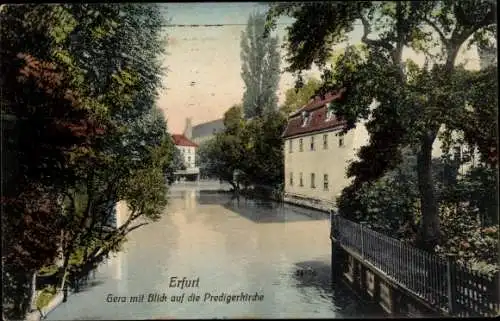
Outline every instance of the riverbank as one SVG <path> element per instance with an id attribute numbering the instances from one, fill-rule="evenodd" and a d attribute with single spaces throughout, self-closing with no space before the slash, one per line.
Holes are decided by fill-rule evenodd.
<path id="1" fill-rule="evenodd" d="M 43 319 L 63 302 L 64 296 L 63 291 L 60 290 L 56 292 L 56 293 L 46 305 L 40 309 L 35 310 L 27 314 L 27 321 L 39 321 Z"/>
<path id="2" fill-rule="evenodd" d="M 316 203 L 304 201 L 304 202 L 297 201 L 296 199 L 292 199 L 284 195 L 283 191 L 279 191 L 268 187 L 264 188 L 260 187 L 253 188 L 239 191 L 241 195 L 250 199 L 256 199 L 273 201 L 278 203 L 287 204 L 310 210 L 318 211 L 326 214 L 325 215 L 329 214 L 333 207 L 330 205 L 317 202 Z M 234 190 L 228 192 L 235 194 L 234 193 Z"/>

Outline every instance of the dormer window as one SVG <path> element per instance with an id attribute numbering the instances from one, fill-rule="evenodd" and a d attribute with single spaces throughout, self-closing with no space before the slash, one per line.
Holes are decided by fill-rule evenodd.
<path id="1" fill-rule="evenodd" d="M 334 117 L 334 113 L 333 106 L 332 102 L 331 102 L 327 104 L 327 108 L 325 121 L 331 121 Z"/>
<path id="2" fill-rule="evenodd" d="M 327 112 L 325 121 L 329 121 L 333 120 L 334 116 L 334 111 L 332 110 L 328 110 Z"/>
<path id="3" fill-rule="evenodd" d="M 310 117 L 309 113 L 307 111 L 303 111 L 302 114 L 302 127 L 303 127 L 307 126 L 309 121 Z"/>

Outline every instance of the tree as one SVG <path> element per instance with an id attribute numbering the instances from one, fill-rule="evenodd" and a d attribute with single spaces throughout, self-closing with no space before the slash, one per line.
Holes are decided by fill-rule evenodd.
<path id="1" fill-rule="evenodd" d="M 64 224 L 64 218 L 60 216 L 59 195 L 67 185 L 74 182 L 75 173 L 66 166 L 70 157 L 70 150 L 90 147 L 106 130 L 92 112 L 84 107 L 80 91 L 74 86 L 75 76 L 67 66 L 58 64 L 54 57 L 51 45 L 58 41 L 56 35 L 47 31 L 64 27 L 64 22 L 57 18 L 56 7 L 31 5 L 4 6 L 0 16 L 2 45 L 0 49 L 2 100 L 2 116 L 8 115 L 12 120 L 7 129 L 2 118 L 3 136 L 12 138 L 5 141 L 4 151 L 17 161 L 12 167 L 2 168 L 2 190 L 2 222 L 4 235 L 2 245 L 4 299 L 3 304 L 5 316 L 21 320 L 29 309 L 34 292 L 32 280 L 38 269 L 52 261 L 58 254 L 61 228 Z"/>
<path id="2" fill-rule="evenodd" d="M 247 139 L 244 134 L 245 122 L 244 123 L 242 108 L 238 105 L 234 105 L 224 113 L 223 121 L 225 129 L 223 133 L 217 133 L 215 137 L 209 144 L 209 150 L 207 154 L 208 169 L 210 173 L 218 178 L 231 184 L 234 190 L 238 190 L 238 184 L 234 180 L 234 172 L 238 170 L 242 170 L 245 156 L 245 143 Z"/>
<path id="3" fill-rule="evenodd" d="M 246 127 L 246 131 L 245 136 L 248 137 L 248 141 L 244 163 L 243 171 L 245 172 L 247 181 L 251 184 L 268 186 L 274 188 L 283 183 L 284 177 L 283 142 L 281 137 L 287 122 L 287 118 L 280 112 L 276 111 L 259 118 L 250 120 Z"/>
<path id="4" fill-rule="evenodd" d="M 286 91 L 285 96 L 285 101 L 283 105 L 280 109 L 285 115 L 289 114 L 296 111 L 308 103 L 310 99 L 314 97 L 321 86 L 321 83 L 318 79 L 311 77 L 305 83 L 302 87 L 298 88 L 291 88 Z"/>
<path id="5" fill-rule="evenodd" d="M 11 302 L 4 301 L 4 312 L 8 318 L 22 319 L 29 308 L 29 299 L 34 290 L 30 280 L 43 265 L 50 264 L 58 255 L 58 248 L 62 247 L 65 275 L 62 286 L 66 288 L 67 275 L 78 277 L 81 272 L 94 267 L 111 251 L 118 250 L 126 235 L 143 224 L 134 224 L 140 218 L 156 220 L 166 204 L 166 188 L 164 182 L 164 172 L 171 158 L 171 145 L 163 117 L 154 107 L 162 71 L 159 56 L 164 51 L 161 36 L 162 19 L 153 5 L 79 4 L 60 5 L 23 5 L 2 7 L 1 17 L 2 29 L 1 64 L 2 72 L 2 113 L 14 114 L 16 121 L 10 130 L 15 134 L 17 144 L 9 144 L 9 152 L 19 158 L 19 165 L 4 186 L 23 186 L 26 190 L 22 194 L 13 188 L 8 189 L 2 200 L 2 222 L 9 237 L 4 238 L 2 257 L 5 265 L 3 271 L 15 296 L 5 295 Z M 114 230 L 107 225 L 114 203 L 125 199 L 132 213 L 123 225 Z M 70 257 L 83 252 L 81 261 L 75 266 L 70 266 Z"/>
<path id="6" fill-rule="evenodd" d="M 243 98 L 243 105 L 244 115 L 246 119 L 262 115 L 277 109 L 277 103 L 278 99 L 276 93 L 278 87 L 280 74 L 279 66 L 280 62 L 280 58 L 277 47 L 278 43 L 277 37 L 264 37 L 265 21 L 265 14 L 252 14 L 249 18 L 246 30 L 242 32 L 241 43 L 242 77 L 246 87 Z"/>
<path id="7" fill-rule="evenodd" d="M 224 118 L 225 131 L 216 135 L 216 137 L 200 145 L 200 159 L 205 165 L 204 169 L 208 174 L 230 183 L 235 190 L 239 190 L 239 182 L 246 187 L 255 186 L 277 188 L 283 181 L 283 145 L 281 136 L 286 125 L 286 117 L 279 111 L 271 112 L 261 117 L 257 117 L 250 120 L 244 120 L 240 106 L 234 106 L 225 113 Z M 238 181 L 234 180 L 235 171 L 240 173 Z"/>
<path id="8" fill-rule="evenodd" d="M 156 7 L 150 4 L 140 5 L 135 4 L 125 5 L 105 4 L 107 5 L 70 6 L 70 13 L 80 21 L 80 28 L 74 30 L 72 36 L 81 43 L 93 44 L 92 48 L 76 46 L 69 49 L 79 67 L 88 70 L 84 77 L 90 85 L 86 88 L 89 96 L 97 100 L 94 108 L 102 108 L 112 130 L 99 145 L 95 145 L 91 153 L 74 154 L 75 164 L 79 168 L 80 180 L 64 194 L 65 210 L 71 228 L 65 230 L 64 255 L 64 269 L 68 272 L 77 274 L 93 268 L 110 252 L 118 250 L 126 235 L 146 223 L 137 223 L 140 217 L 150 222 L 158 219 L 166 203 L 166 187 L 164 183 L 164 176 L 173 146 L 169 141 L 163 116 L 154 108 L 162 72 L 160 56 L 164 51 L 162 36 L 162 18 Z M 130 213 L 124 224 L 111 232 L 105 223 L 111 214 L 110 205 L 121 200 L 127 202 Z M 85 251 L 81 264 L 73 267 L 69 265 L 70 255 L 81 248 Z M 84 200 L 81 212 L 75 208 L 75 200 L 77 196 Z"/>
<path id="9" fill-rule="evenodd" d="M 482 105 L 475 105 L 474 92 L 465 86 L 465 79 L 472 81 L 475 87 L 485 82 L 456 63 L 458 52 L 466 43 L 474 44 L 486 41 L 487 37 L 496 27 L 496 4 L 489 1 L 471 1 L 457 2 L 448 1 L 410 2 L 337 2 L 306 4 L 275 4 L 268 15 L 271 28 L 277 15 L 287 14 L 297 19 L 288 30 L 287 57 L 289 64 L 288 71 L 298 72 L 307 69 L 314 63 L 323 68 L 323 92 L 334 89 L 345 88 L 342 100 L 334 106 L 337 117 L 343 117 L 348 123 L 346 130 L 353 128 L 359 119 L 368 119 L 367 128 L 370 134 L 370 142 L 358 154 L 360 161 L 353 163 L 348 170 L 348 176 L 355 177 L 354 185 L 359 187 L 364 182 L 378 179 L 388 170 L 395 168 L 401 161 L 401 148 L 409 146 L 417 149 L 418 185 L 422 216 L 420 231 L 421 247 L 431 251 L 440 240 L 440 223 L 432 173 L 432 146 L 441 127 L 456 124 L 456 115 L 463 115 L 467 104 L 474 110 L 481 110 Z M 348 46 L 336 65 L 329 68 L 324 64 L 331 55 L 332 45 L 340 44 L 358 21 L 363 24 L 362 51 Z M 423 54 L 428 62 L 421 68 L 411 61 L 403 61 L 402 55 L 405 46 Z M 371 31 L 377 31 L 378 39 L 369 38 Z M 370 111 L 369 106 L 375 100 L 378 105 Z M 439 50 L 430 50 L 436 44 Z"/>
<path id="10" fill-rule="evenodd" d="M 196 164 L 200 169 L 200 176 L 205 178 L 206 177 L 214 177 L 215 175 L 214 170 L 211 163 L 210 154 L 213 149 L 215 139 L 211 137 L 211 139 L 201 142 L 196 150 Z"/>
<path id="11" fill-rule="evenodd" d="M 177 147 L 173 146 L 171 146 L 172 152 L 171 160 L 168 165 L 165 172 L 166 172 L 167 179 L 170 184 L 174 181 L 174 173 L 179 170 L 185 170 L 186 168 L 182 155 L 180 151 Z"/>

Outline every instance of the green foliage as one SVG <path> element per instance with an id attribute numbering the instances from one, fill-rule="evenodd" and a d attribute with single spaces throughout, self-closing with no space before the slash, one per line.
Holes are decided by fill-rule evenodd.
<path id="1" fill-rule="evenodd" d="M 496 183 L 495 170 L 483 165 L 470 168 L 463 177 L 458 176 L 457 167 L 453 166 L 447 174 L 448 158 L 434 159 L 434 180 L 439 197 L 440 217 L 443 234 L 443 240 L 441 246 L 436 247 L 436 253 L 441 254 L 452 253 L 458 256 L 459 261 L 470 264 L 487 273 L 498 270 L 497 260 L 498 248 L 498 216 L 498 187 Z M 417 227 L 420 219 L 419 210 L 419 196 L 417 190 L 416 159 L 412 153 L 406 153 L 402 163 L 394 170 L 387 173 L 383 178 L 371 183 L 363 183 L 357 190 L 350 186 L 344 190 L 338 201 L 339 212 L 344 216 L 356 222 L 366 222 L 368 227 L 377 231 L 415 244 L 417 233 Z"/>
<path id="2" fill-rule="evenodd" d="M 43 267 L 38 271 L 38 275 L 41 276 L 49 276 L 55 274 L 59 269 L 55 264 L 51 264 L 53 265 L 50 265 Z"/>
<path id="3" fill-rule="evenodd" d="M 448 187 L 443 193 L 442 202 L 447 206 L 460 206 L 464 211 L 476 216 L 479 222 L 482 227 L 493 226 L 498 224 L 498 198 L 497 171 L 484 165 L 470 168 L 465 174 L 457 183 Z"/>
<path id="4" fill-rule="evenodd" d="M 214 138 L 200 145 L 200 161 L 204 165 L 204 169 L 207 174 L 228 182 L 236 189 L 241 182 L 244 186 L 257 185 L 264 185 L 275 187 L 283 182 L 283 145 L 281 137 L 286 125 L 286 118 L 282 113 L 277 111 L 268 113 L 262 117 L 258 117 L 245 121 L 240 106 L 234 106 L 226 112 L 224 117 L 225 131 L 217 134 Z M 237 182 L 234 178 L 234 172 L 240 172 Z"/>
<path id="5" fill-rule="evenodd" d="M 282 183 L 284 179 L 283 156 L 283 144 L 281 136 L 286 126 L 287 120 L 285 116 L 280 112 L 276 111 L 268 114 L 261 118 L 254 119 L 248 122 L 246 126 L 246 135 L 248 139 L 246 154 L 241 170 L 245 173 L 245 178 L 250 184 L 274 187 Z"/>
<path id="6" fill-rule="evenodd" d="M 440 128 L 444 125 L 448 128 L 466 131 L 469 142 L 482 145 L 482 153 L 489 152 L 496 156 L 496 137 L 490 129 L 496 128 L 496 122 L 484 118 L 496 108 L 496 97 L 480 102 L 478 94 L 491 96 L 495 80 L 483 78 L 475 72 L 466 72 L 462 66 L 456 64 L 457 55 L 463 44 L 482 44 L 496 28 L 496 4 L 492 2 L 471 0 L 459 2 L 442 1 L 378 2 L 364 2 L 282 3 L 273 5 L 268 15 L 268 31 L 273 27 L 278 16 L 285 14 L 296 19 L 288 29 L 287 51 L 288 71 L 298 73 L 299 79 L 302 71 L 310 68 L 313 63 L 324 69 L 322 91 L 344 88 L 343 98 L 333 107 L 337 116 L 347 120 L 347 130 L 355 126 L 361 119 L 369 119 L 366 126 L 370 136 L 370 143 L 358 152 L 359 160 L 350 164 L 347 175 L 354 178 L 353 191 L 366 182 L 378 180 L 389 171 L 395 169 L 402 160 L 401 150 L 406 147 L 415 148 L 418 154 L 417 161 L 418 187 L 422 213 L 421 228 L 422 246 L 430 251 L 439 242 L 440 232 L 437 197 L 435 193 L 432 175 L 432 147 Z M 347 46 L 343 55 L 334 60 L 335 65 L 326 66 L 331 59 L 333 46 L 341 44 L 358 21 L 362 21 L 363 29 L 362 42 L 366 47 Z M 402 61 L 404 47 L 420 51 L 428 63 L 420 67 L 410 61 Z M 462 124 L 479 119 L 486 123 L 484 132 Z M 371 102 L 377 102 L 375 106 L 370 110 Z M 469 107 L 473 113 L 464 112 Z"/>
<path id="7" fill-rule="evenodd" d="M 228 134 L 236 135 L 241 132 L 241 131 L 244 126 L 243 111 L 243 107 L 240 105 L 235 105 L 228 109 L 225 113 L 223 119 L 224 126 L 225 130 L 224 132 Z"/>
<path id="8" fill-rule="evenodd" d="M 373 182 L 368 182 L 364 183 L 359 187 L 350 186 L 343 190 L 342 194 L 337 201 L 340 214 L 356 222 L 366 222 L 368 227 L 382 233 L 402 239 L 412 240 L 415 235 L 415 227 L 417 223 L 415 219 L 415 212 L 418 211 L 418 198 L 416 174 L 416 164 L 415 156 L 410 153 L 406 153 L 403 162 L 383 177 Z"/>
<path id="9" fill-rule="evenodd" d="M 265 14 L 256 13 L 249 16 L 246 30 L 242 32 L 241 43 L 242 77 L 246 87 L 243 97 L 243 107 L 245 118 L 247 119 L 261 116 L 266 113 L 277 110 L 277 103 L 278 99 L 276 93 L 278 87 L 280 75 L 279 64 L 280 66 L 280 56 L 278 52 L 278 41 L 277 37 L 264 37 L 265 25 Z"/>
<path id="10" fill-rule="evenodd" d="M 49 286 L 45 288 L 44 288 L 38 295 L 36 303 L 36 308 L 41 309 L 50 303 L 51 299 L 55 296 L 56 292 L 56 290 L 54 286 Z"/>
<path id="11" fill-rule="evenodd" d="M 2 45 L 0 49 L 2 98 L 2 113 L 14 116 L 9 128 L 8 153 L 18 160 L 17 167 L 9 168 L 8 181 L 2 179 L 3 186 L 9 187 L 2 201 L 2 221 L 8 241 L 1 245 L 8 250 L 1 256 L 7 267 L 5 274 L 11 295 L 3 302 L 11 307 L 6 313 L 9 318 L 22 319 L 29 305 L 30 287 L 30 273 L 52 263 L 62 243 L 66 269 L 93 268 L 111 251 L 117 251 L 129 232 L 143 224 L 132 225 L 141 216 L 149 221 L 158 219 L 166 204 L 165 172 L 172 160 L 174 147 L 168 134 L 163 115 L 154 108 L 162 75 L 162 55 L 165 46 L 162 30 L 162 18 L 155 5 L 149 4 L 26 4 L 4 6 L 0 16 Z M 111 230 L 108 225 L 115 203 L 122 200 L 128 203 L 132 214 L 121 229 Z"/>
<path id="12" fill-rule="evenodd" d="M 171 146 L 171 154 L 169 162 L 165 170 L 168 182 L 171 184 L 174 180 L 175 179 L 174 174 L 176 171 L 181 170 L 185 170 L 186 168 L 185 163 L 184 165 L 184 160 L 179 149 L 174 146 Z"/>
<path id="13" fill-rule="evenodd" d="M 285 115 L 296 111 L 308 103 L 311 98 L 313 98 L 321 86 L 321 82 L 315 78 L 310 77 L 302 87 L 298 88 L 291 88 L 286 91 L 285 96 L 285 101 L 283 105 L 280 109 Z"/>
<path id="14" fill-rule="evenodd" d="M 441 211 L 442 225 L 443 231 L 446 239 L 441 246 L 437 247 L 436 252 L 442 254 L 450 253 L 457 255 L 459 261 L 474 265 L 486 272 L 490 271 L 492 272 L 500 270 L 498 263 L 498 248 L 499 244 L 498 235 L 498 226 L 481 227 L 477 218 L 474 214 L 474 212 L 470 212 L 468 207 L 457 206 L 455 207 L 443 207 Z"/>
<path id="15" fill-rule="evenodd" d="M 214 148 L 215 138 L 211 138 L 211 139 L 201 142 L 196 150 L 196 164 L 200 169 L 200 175 L 203 177 L 217 177 L 216 172 L 215 164 L 211 158 L 211 152 Z"/>

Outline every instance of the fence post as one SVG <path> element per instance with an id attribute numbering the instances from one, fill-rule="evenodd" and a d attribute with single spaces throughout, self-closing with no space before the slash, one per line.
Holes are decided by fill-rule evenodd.
<path id="1" fill-rule="evenodd" d="M 447 283 L 448 305 L 448 311 L 451 316 L 457 312 L 457 303 L 456 296 L 457 292 L 456 271 L 455 258 L 457 257 L 453 254 L 447 254 Z"/>
<path id="2" fill-rule="evenodd" d="M 334 231 L 333 227 L 334 221 L 333 222 L 334 216 L 333 208 L 329 210 L 330 224 L 330 238 L 334 236 L 333 230 Z"/>
<path id="3" fill-rule="evenodd" d="M 366 222 L 360 222 L 360 227 L 361 243 L 361 256 L 364 260 L 364 226 Z"/>
<path id="4" fill-rule="evenodd" d="M 346 262 L 346 257 L 343 252 L 341 247 L 340 240 L 341 235 L 340 235 L 338 226 L 339 222 L 339 214 L 331 209 L 330 213 L 331 231 L 331 260 L 332 280 L 333 283 L 338 277 L 342 275 Z"/>

